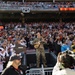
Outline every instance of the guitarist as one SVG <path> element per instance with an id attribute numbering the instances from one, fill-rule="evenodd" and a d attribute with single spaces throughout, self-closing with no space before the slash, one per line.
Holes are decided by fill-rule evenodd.
<path id="1" fill-rule="evenodd" d="M 37 32 L 36 36 L 37 34 L 37 38 L 35 38 L 33 42 L 34 46 L 34 47 L 36 50 L 36 57 L 37 67 L 40 67 L 40 56 L 42 56 L 42 61 L 45 68 L 46 66 L 46 59 L 45 55 L 44 46 L 43 46 L 45 42 L 43 38 L 40 33 L 41 32 Z"/>

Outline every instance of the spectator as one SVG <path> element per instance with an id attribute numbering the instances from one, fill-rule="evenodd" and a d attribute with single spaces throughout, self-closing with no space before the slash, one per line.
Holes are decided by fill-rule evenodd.
<path id="1" fill-rule="evenodd" d="M 69 45 L 68 47 L 67 42 L 65 38 L 63 41 L 63 43 L 61 47 L 61 52 L 63 52 L 67 50 L 70 50 Z"/>
<path id="2" fill-rule="evenodd" d="M 73 57 L 66 53 L 63 53 L 59 54 L 57 58 L 57 62 L 53 69 L 52 75 L 75 75 L 74 66 L 74 62 L 75 64 Z"/>
<path id="3" fill-rule="evenodd" d="M 22 75 L 22 72 L 19 68 L 20 63 L 21 65 L 21 57 L 17 55 L 15 55 L 11 57 L 10 60 L 11 61 L 12 61 L 11 65 L 8 63 L 7 67 L 5 69 L 2 73 L 1 75 L 11 75 L 9 74 L 14 75 Z M 9 65 L 11 66 L 8 66 Z"/>
<path id="4" fill-rule="evenodd" d="M 58 55 L 58 54 L 61 50 L 61 46 L 63 46 L 64 44 L 62 45 L 63 39 L 65 38 L 68 46 L 71 48 L 70 46 L 72 45 L 71 40 L 72 42 L 75 36 L 74 33 L 75 33 L 74 28 L 75 30 L 75 22 L 73 23 L 64 23 L 63 21 L 62 26 L 61 28 L 61 24 L 58 22 L 35 22 L 27 23 L 23 24 L 26 26 L 24 27 L 22 27 L 22 23 L 18 22 L 20 23 L 16 23 L 12 22 L 10 23 L 2 23 L 0 24 L 4 25 L 4 29 L 2 31 L 1 29 L 0 35 L 1 33 L 0 38 L 1 41 L 0 42 L 0 47 L 4 49 L 6 54 L 10 56 L 10 55 L 14 54 L 14 49 L 15 45 L 18 40 L 21 42 L 19 43 L 26 46 L 26 50 L 30 50 L 35 48 L 33 47 L 32 43 L 33 41 L 36 37 L 36 32 L 40 31 L 43 37 L 47 43 L 45 45 L 45 49 L 49 50 L 47 49 L 49 49 L 53 51 L 54 52 L 55 50 L 55 54 Z M 53 47 L 53 48 L 51 47 L 52 45 Z M 11 26 L 11 30 L 10 28 Z M 48 48 L 47 46 L 48 44 Z"/>
<path id="5" fill-rule="evenodd" d="M 73 40 L 73 42 L 71 46 L 73 52 L 75 52 L 75 40 Z"/>
<path id="6" fill-rule="evenodd" d="M 3 69 L 3 60 L 4 62 L 2 55 L 1 55 L 3 48 L 0 48 L 0 75 L 2 73 Z"/>

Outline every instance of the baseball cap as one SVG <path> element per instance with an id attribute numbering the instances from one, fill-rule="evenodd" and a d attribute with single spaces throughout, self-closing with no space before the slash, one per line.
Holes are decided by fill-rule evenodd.
<path id="1" fill-rule="evenodd" d="M 19 55 L 18 55 L 14 55 L 10 57 L 9 61 L 19 60 L 23 57 Z"/>

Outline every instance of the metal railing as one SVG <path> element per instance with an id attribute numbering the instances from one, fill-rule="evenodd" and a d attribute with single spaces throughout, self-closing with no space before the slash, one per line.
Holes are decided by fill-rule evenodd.
<path id="1" fill-rule="evenodd" d="M 51 75 L 53 68 L 53 67 L 44 68 L 42 64 L 42 67 L 40 68 L 31 68 L 30 70 L 26 70 L 26 75 Z"/>

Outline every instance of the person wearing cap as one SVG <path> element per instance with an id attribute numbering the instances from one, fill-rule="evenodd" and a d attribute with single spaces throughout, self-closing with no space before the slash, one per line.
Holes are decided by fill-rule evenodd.
<path id="1" fill-rule="evenodd" d="M 22 75 L 24 73 L 19 69 L 19 65 L 21 65 L 21 59 L 22 57 L 18 55 L 15 55 L 11 56 L 8 63 L 6 67 L 2 72 L 1 75 Z"/>

